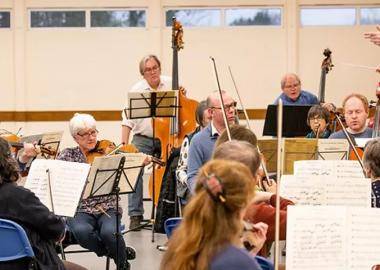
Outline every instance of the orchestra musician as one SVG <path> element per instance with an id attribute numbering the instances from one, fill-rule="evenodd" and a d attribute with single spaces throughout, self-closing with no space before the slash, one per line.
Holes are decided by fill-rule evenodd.
<path id="1" fill-rule="evenodd" d="M 284 105 L 308 105 L 319 104 L 318 98 L 313 94 L 307 91 L 301 89 L 301 81 L 299 77 L 294 73 L 286 73 L 281 80 L 281 84 L 282 94 L 274 100 L 274 104 L 278 105 L 278 100 L 281 99 Z"/>
<path id="2" fill-rule="evenodd" d="M 231 126 L 231 135 L 232 141 L 228 141 L 225 131 L 220 135 L 216 143 L 213 155 L 213 159 L 233 160 L 241 162 L 249 167 L 252 173 L 255 172 L 256 184 L 258 184 L 262 177 L 262 174 L 259 169 L 251 166 L 257 162 L 255 160 L 260 158 L 256 144 L 257 140 L 255 134 L 250 130 L 242 126 Z M 268 228 L 266 236 L 266 243 L 258 255 L 268 256 L 271 243 L 274 241 L 276 204 L 276 182 L 271 179 L 265 181 L 261 181 L 266 191 L 259 190 L 261 189 L 256 185 L 256 190 L 255 199 L 248 205 L 244 219 L 252 223 L 262 222 L 268 225 Z M 295 204 L 293 202 L 284 198 L 280 197 L 280 240 L 286 240 L 287 206 Z"/>
<path id="3" fill-rule="evenodd" d="M 14 221 L 24 228 L 34 252 L 37 269 L 46 270 L 50 269 L 65 270 L 82 270 L 86 268 L 67 261 L 61 261 L 57 254 L 54 243 L 62 241 L 65 235 L 65 226 L 64 221 L 53 213 L 38 199 L 34 193 L 29 190 L 17 185 L 16 182 L 19 178 L 19 169 L 16 161 L 12 156 L 8 142 L 0 137 L 0 218 L 8 219 Z M 0 262 L 0 269 L 29 269 L 28 266 L 29 261 L 20 259 L 7 262 Z M 22 159 L 25 163 L 30 160 Z"/>
<path id="4" fill-rule="evenodd" d="M 207 105 L 211 119 L 210 123 L 202 130 L 193 137 L 189 148 L 188 165 L 187 184 L 191 193 L 194 191 L 195 185 L 195 177 L 199 170 L 211 157 L 214 145 L 217 138 L 226 128 L 223 116 L 222 109 L 218 96 L 218 92 L 214 90 L 207 98 Z M 226 91 L 222 91 L 222 97 L 228 123 L 231 125 L 235 124 L 236 120 L 236 102 Z"/>
<path id="5" fill-rule="evenodd" d="M 141 152 L 154 156 L 160 155 L 161 151 L 161 144 L 159 139 L 153 138 L 152 118 L 132 119 L 127 119 L 127 115 L 124 111 L 122 114 L 123 119 L 122 124 L 122 142 L 128 144 L 130 138 L 131 130 L 134 133 L 132 142 L 139 150 Z M 139 64 L 139 69 L 140 73 L 143 77 L 143 79 L 135 84 L 130 90 L 129 92 L 144 92 L 164 90 L 169 90 L 172 86 L 172 81 L 170 77 L 161 75 L 161 64 L 157 56 L 153 55 L 148 55 L 143 57 Z M 130 222 L 129 229 L 136 230 L 140 230 L 140 224 L 143 219 L 144 210 L 143 205 L 143 171 L 141 171 L 137 181 L 135 193 L 128 194 L 128 214 L 130 218 Z"/>
<path id="6" fill-rule="evenodd" d="M 217 160 L 211 160 L 201 167 L 198 174 L 194 193 L 185 208 L 183 220 L 169 240 L 168 249 L 165 253 L 160 266 L 160 270 L 179 270 L 185 269 L 189 270 L 202 269 L 218 270 L 225 269 L 236 270 L 240 269 L 255 270 L 261 269 L 253 256 L 241 247 L 240 237 L 243 227 L 242 219 L 247 205 L 254 198 L 254 188 L 255 184 L 250 170 L 243 164 L 235 161 Z M 259 167 L 259 158 L 254 166 Z"/>
<path id="7" fill-rule="evenodd" d="M 364 167 L 367 177 L 371 178 L 372 182 L 372 207 L 380 208 L 380 138 L 376 138 L 368 142 L 365 147 L 363 158 L 363 163 Z"/>
<path id="8" fill-rule="evenodd" d="M 135 255 L 134 248 L 126 247 L 123 237 L 119 238 L 118 245 L 118 257 L 116 254 L 116 239 L 115 235 L 116 221 L 120 223 L 121 215 L 116 215 L 116 199 L 114 195 L 83 199 L 74 218 L 68 218 L 67 223 L 76 240 L 81 246 L 94 252 L 99 256 L 110 256 L 122 270 L 130 269 L 130 265 L 127 259 L 134 259 Z M 69 125 L 70 132 L 74 140 L 78 145 L 75 147 L 63 149 L 57 158 L 59 160 L 83 163 L 87 163 L 87 156 L 96 148 L 98 131 L 96 128 L 96 122 L 92 115 L 76 113 L 71 119 Z M 119 261 L 115 261 L 117 256 Z M 122 212 L 120 207 L 118 211 Z"/>
<path id="9" fill-rule="evenodd" d="M 310 108 L 310 109 L 307 116 L 307 123 L 311 130 L 306 136 L 306 138 L 327 138 L 330 136 L 331 132 L 329 128 L 330 116 L 330 112 L 324 107 L 320 105 L 315 105 Z"/>
<path id="10" fill-rule="evenodd" d="M 345 121 L 347 125 L 347 130 L 348 134 L 355 138 L 371 138 L 373 132 L 372 128 L 367 127 L 367 121 L 369 110 L 369 106 L 368 101 L 366 97 L 358 93 L 354 93 L 347 96 L 343 101 L 343 112 Z M 339 138 L 337 139 L 346 138 L 344 132 L 341 130 L 331 134 L 329 138 Z"/>

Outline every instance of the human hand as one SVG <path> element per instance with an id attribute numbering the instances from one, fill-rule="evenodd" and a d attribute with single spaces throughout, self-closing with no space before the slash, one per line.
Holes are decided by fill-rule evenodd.
<path id="1" fill-rule="evenodd" d="M 364 33 L 364 38 L 369 39 L 369 41 L 375 44 L 376 45 L 380 46 L 380 26 L 376 26 L 377 32 L 368 32 Z"/>
<path id="2" fill-rule="evenodd" d="M 252 248 L 248 251 L 255 256 L 262 248 L 266 240 L 266 234 L 268 229 L 268 225 L 262 222 L 258 222 L 260 223 L 253 224 L 249 224 L 251 228 L 245 231 L 244 232 L 241 239 L 243 244 L 246 248 Z"/>
<path id="3" fill-rule="evenodd" d="M 277 190 L 277 183 L 272 179 L 266 180 L 266 179 L 261 182 L 263 182 L 263 186 L 266 191 L 271 193 L 276 194 Z"/>
<path id="4" fill-rule="evenodd" d="M 20 156 L 19 159 L 20 162 L 25 164 L 26 163 L 31 159 L 35 157 L 42 152 L 39 146 L 32 143 L 24 143 L 24 147 L 23 145 L 24 150 Z"/>

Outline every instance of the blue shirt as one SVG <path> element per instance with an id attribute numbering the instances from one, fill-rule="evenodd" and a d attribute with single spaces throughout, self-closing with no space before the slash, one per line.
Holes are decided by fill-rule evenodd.
<path id="1" fill-rule="evenodd" d="M 349 134 L 350 135 L 355 138 L 372 138 L 372 134 L 373 130 L 372 128 L 366 128 L 363 132 L 354 134 L 352 134 L 348 132 Z M 346 137 L 343 131 L 341 129 L 340 131 L 332 133 L 329 138 L 336 139 L 345 139 Z"/>
<path id="2" fill-rule="evenodd" d="M 310 105 L 319 104 L 319 101 L 317 97 L 313 94 L 309 92 L 302 90 L 301 90 L 300 94 L 296 100 L 293 100 L 283 93 L 274 101 L 274 104 L 277 105 L 279 99 L 282 99 L 283 103 L 283 105 Z"/>
<path id="3" fill-rule="evenodd" d="M 208 126 L 199 132 L 192 138 L 189 149 L 188 158 L 187 186 L 188 186 L 191 193 L 193 193 L 195 188 L 196 183 L 195 179 L 199 169 L 209 160 L 211 159 L 212 154 L 215 143 L 217 139 L 217 134 L 212 134 L 211 122 Z"/>
<path id="4" fill-rule="evenodd" d="M 260 270 L 261 268 L 257 263 L 254 256 L 253 256 L 245 250 L 231 245 L 229 245 L 220 252 L 213 257 L 208 270 Z"/>

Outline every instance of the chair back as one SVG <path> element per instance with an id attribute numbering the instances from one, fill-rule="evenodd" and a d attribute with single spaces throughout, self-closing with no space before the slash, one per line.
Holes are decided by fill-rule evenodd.
<path id="1" fill-rule="evenodd" d="M 27 236 L 24 230 L 21 226 L 14 222 L 9 220 L 4 219 L 0 219 L 0 262 L 10 261 L 15 260 L 26 257 L 34 258 L 34 253 Z"/>
<path id="2" fill-rule="evenodd" d="M 164 227 L 165 233 L 169 239 L 172 234 L 174 229 L 179 225 L 182 220 L 182 217 L 175 217 L 171 218 L 167 218 L 169 219 L 165 220 Z"/>
<path id="3" fill-rule="evenodd" d="M 268 259 L 264 257 L 259 256 L 255 256 L 256 261 L 257 261 L 260 266 L 262 270 L 274 270 L 274 266 L 272 262 Z"/>

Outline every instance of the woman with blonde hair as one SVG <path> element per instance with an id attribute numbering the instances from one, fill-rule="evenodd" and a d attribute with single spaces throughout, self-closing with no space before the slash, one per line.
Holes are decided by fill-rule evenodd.
<path id="1" fill-rule="evenodd" d="M 195 191 L 185 209 L 183 221 L 175 231 L 169 241 L 168 248 L 161 263 L 160 269 L 164 270 L 217 270 L 222 269 L 226 270 L 249 269 L 256 270 L 260 269 L 256 262 L 254 257 L 241 247 L 240 237 L 243 227 L 242 219 L 244 215 L 246 207 L 253 198 L 255 183 L 248 167 L 239 162 L 219 160 L 211 160 L 202 167 L 198 175 Z"/>

